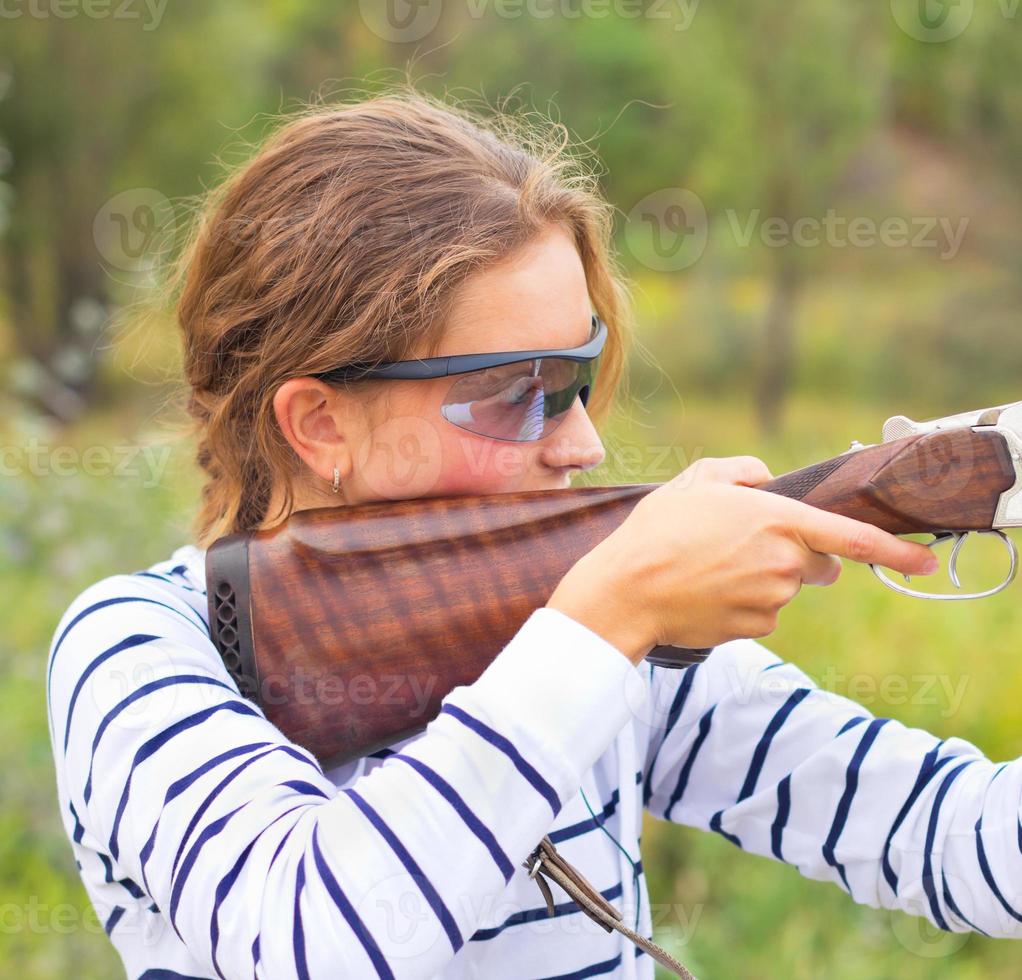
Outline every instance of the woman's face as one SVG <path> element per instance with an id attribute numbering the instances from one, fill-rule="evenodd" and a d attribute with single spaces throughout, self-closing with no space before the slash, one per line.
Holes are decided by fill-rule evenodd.
<path id="1" fill-rule="evenodd" d="M 367 409 L 363 401 L 306 397 L 309 379 L 296 379 L 281 386 L 274 401 L 279 423 L 291 444 L 316 474 L 309 479 L 328 493 L 311 503 L 298 501 L 300 506 L 322 506 L 330 501 L 329 485 L 335 464 L 340 469 L 343 503 L 446 495 L 477 494 L 567 487 L 573 474 L 600 464 L 605 454 L 601 441 L 578 397 L 555 430 L 536 442 L 514 442 L 492 439 L 461 429 L 441 416 L 440 408 L 453 380 L 442 378 L 423 381 L 384 380 L 365 383 L 381 386 Z M 569 234 L 558 226 L 543 234 L 502 264 L 475 274 L 460 287 L 438 356 L 579 346 L 589 339 L 592 311 L 582 264 Z"/>

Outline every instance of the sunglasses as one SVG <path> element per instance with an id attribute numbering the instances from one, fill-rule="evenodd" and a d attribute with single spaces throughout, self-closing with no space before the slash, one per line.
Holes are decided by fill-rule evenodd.
<path id="1" fill-rule="evenodd" d="M 456 376 L 445 396 L 439 412 L 445 419 L 460 428 L 489 438 L 515 442 L 529 442 L 544 438 L 557 428 L 578 396 L 587 405 L 607 336 L 607 325 L 593 313 L 590 337 L 584 344 L 576 348 L 468 354 L 391 362 L 371 366 L 353 364 L 312 376 L 330 383 L 374 379 L 424 380 Z"/>

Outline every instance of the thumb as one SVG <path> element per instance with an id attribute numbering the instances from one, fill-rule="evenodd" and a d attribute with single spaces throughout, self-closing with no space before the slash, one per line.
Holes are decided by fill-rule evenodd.
<path id="1" fill-rule="evenodd" d="M 683 487 L 697 483 L 717 482 L 752 487 L 772 479 L 772 474 L 764 462 L 755 456 L 736 456 L 723 458 L 706 457 L 695 462 L 669 482 Z"/>

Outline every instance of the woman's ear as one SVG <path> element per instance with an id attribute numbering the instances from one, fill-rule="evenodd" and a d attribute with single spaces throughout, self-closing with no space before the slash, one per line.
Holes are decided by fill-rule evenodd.
<path id="1" fill-rule="evenodd" d="M 273 395 L 273 408 L 278 425 L 285 438 L 305 464 L 320 478 L 329 482 L 333 479 L 334 466 L 339 469 L 342 480 L 350 476 L 364 425 L 358 400 L 314 378 L 301 376 L 284 382 Z"/>

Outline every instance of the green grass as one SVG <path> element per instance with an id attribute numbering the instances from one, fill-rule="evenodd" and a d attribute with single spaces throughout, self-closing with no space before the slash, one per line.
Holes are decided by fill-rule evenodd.
<path id="1" fill-rule="evenodd" d="M 188 540 L 187 518 L 198 487 L 185 447 L 177 447 L 161 480 L 154 485 L 145 471 L 133 475 L 20 476 L 0 482 L 3 551 L 15 558 L 0 568 L 5 633 L 0 644 L 0 739 L 13 748 L 0 771 L 0 930 L 0 974 L 30 980 L 72 975 L 86 980 L 121 975 L 119 960 L 89 910 L 58 815 L 43 692 L 47 648 L 57 619 L 77 590 L 109 573 L 142 568 Z M 656 936 L 704 978 L 947 978 L 1015 977 L 1018 973 L 1015 944 L 968 936 L 936 936 L 915 919 L 857 906 L 833 885 L 803 879 L 792 868 L 740 852 L 717 836 L 666 823 L 646 816 L 642 851 L 655 906 L 681 905 L 665 916 Z M 883 589 L 866 568 L 846 561 L 843 576 L 829 589 L 808 588 L 784 611 L 777 631 L 764 643 L 840 693 L 852 695 L 852 675 L 878 683 L 884 676 L 939 673 L 967 686 L 954 713 L 946 699 L 898 703 L 875 694 L 860 699 L 870 710 L 928 730 L 971 740 L 995 760 L 1019 754 L 1016 709 L 1022 686 L 1013 669 L 1014 639 L 1022 634 L 1022 608 L 1015 590 L 975 603 L 934 603 L 910 600 Z M 845 450 L 850 440 L 875 441 L 888 411 L 816 397 L 794 399 L 783 438 L 763 440 L 743 399 L 670 401 L 658 398 L 638 403 L 630 424 L 619 419 L 605 435 L 609 461 L 591 474 L 595 482 L 662 482 L 698 456 L 755 453 L 778 474 Z M 49 440 L 74 447 L 132 445 L 159 435 L 135 430 L 128 414 L 107 414 Z M 22 444 L 29 433 L 13 428 L 5 434 L 5 445 Z"/>

